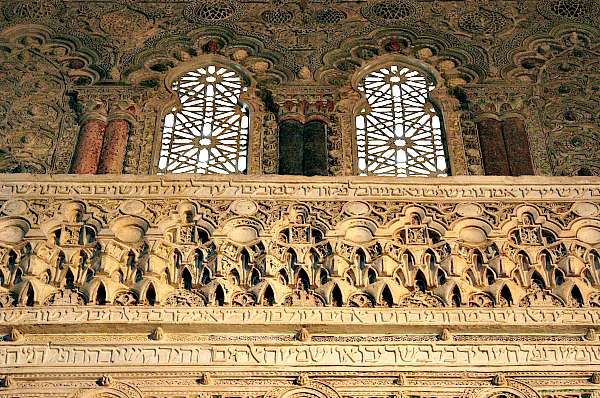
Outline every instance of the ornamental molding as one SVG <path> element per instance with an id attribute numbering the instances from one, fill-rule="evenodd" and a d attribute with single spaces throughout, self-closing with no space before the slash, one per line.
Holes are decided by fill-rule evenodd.
<path id="1" fill-rule="evenodd" d="M 0 198 L 8 199 L 47 196 L 58 199 L 71 198 L 159 198 L 171 197 L 235 199 L 239 197 L 301 199 L 320 199 L 327 198 L 334 200 L 354 198 L 369 199 L 421 199 L 439 201 L 501 199 L 510 201 L 527 200 L 582 200 L 600 198 L 600 179 L 593 177 L 477 177 L 449 177 L 432 180 L 417 178 L 370 177 L 298 178 L 286 176 L 195 176 L 187 175 L 153 176 L 94 176 L 93 181 L 87 176 L 63 175 L 50 176 L 19 174 L 0 174 Z"/>
<path id="2" fill-rule="evenodd" d="M 540 366 L 546 369 L 576 370 L 578 366 L 587 366 L 600 363 L 600 344 L 593 345 L 505 343 L 473 344 L 452 342 L 387 344 L 348 343 L 343 345 L 291 344 L 187 344 L 179 342 L 171 343 L 140 344 L 128 342 L 106 345 L 93 343 L 82 346 L 57 343 L 50 345 L 29 344 L 25 346 L 13 345 L 3 347 L 0 351 L 0 367 L 25 369 L 36 366 L 52 366 L 56 368 L 67 366 L 94 367 L 99 366 L 129 367 L 146 366 L 173 366 L 182 365 L 198 367 L 207 366 L 292 366 L 296 367 L 325 366 L 349 367 L 358 366 L 417 366 L 439 370 L 446 367 L 452 368 L 459 366 L 463 369 L 502 366 L 506 371 L 519 366 Z M 590 367 L 598 369 L 598 365 Z"/>

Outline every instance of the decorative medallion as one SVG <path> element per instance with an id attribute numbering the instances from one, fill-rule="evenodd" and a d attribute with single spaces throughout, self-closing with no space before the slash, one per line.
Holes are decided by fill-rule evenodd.
<path id="1" fill-rule="evenodd" d="M 508 30 L 511 25 L 511 19 L 500 13 L 480 8 L 480 9 L 464 13 L 460 18 L 458 22 L 460 28 L 467 32 L 475 34 L 486 34 L 493 35 Z"/>
<path id="2" fill-rule="evenodd" d="M 236 19 L 240 11 L 235 2 L 228 0 L 217 0 L 212 2 L 199 1 L 191 4 L 185 9 L 184 14 L 187 19 L 191 22 L 214 22 L 232 19 Z"/>
<path id="3" fill-rule="evenodd" d="M 460 215 L 464 217 L 477 217 L 484 213 L 481 207 L 475 204 L 471 203 L 461 203 L 456 206 L 456 212 Z"/>
<path id="4" fill-rule="evenodd" d="M 139 200 L 133 199 L 132 200 L 128 200 L 123 203 L 120 207 L 121 212 L 128 215 L 138 215 L 140 214 L 144 211 L 145 207 L 145 203 Z"/>
<path id="5" fill-rule="evenodd" d="M 230 207 L 230 210 L 237 215 L 242 216 L 251 216 L 255 214 L 258 210 L 256 203 L 250 200 L 239 200 L 233 202 Z"/>
<path id="6" fill-rule="evenodd" d="M 287 23 L 293 19 L 293 13 L 285 9 L 281 8 L 276 8 L 278 9 L 273 9 L 265 11 L 261 13 L 261 17 L 263 21 L 270 25 L 275 26 L 282 25 Z"/>
<path id="7" fill-rule="evenodd" d="M 325 8 L 316 11 L 314 15 L 315 21 L 320 24 L 334 24 L 340 22 L 346 18 L 346 14 L 343 12 L 334 8 Z"/>
<path id="8" fill-rule="evenodd" d="M 400 22 L 406 23 L 415 21 L 422 15 L 423 11 L 421 7 L 417 2 L 410 0 L 380 0 L 364 7 L 362 13 L 367 19 L 376 24 L 386 26 L 393 26 Z"/>
<path id="9" fill-rule="evenodd" d="M 368 214 L 370 212 L 370 208 L 368 204 L 363 202 L 350 202 L 346 204 L 345 203 L 343 210 L 350 215 L 359 216 Z"/>
<path id="10" fill-rule="evenodd" d="M 597 0 L 541 0 L 538 4 L 538 9 L 541 14 L 551 19 L 556 19 L 579 20 L 583 22 L 591 17 L 597 16 L 597 11 L 600 4 Z"/>
<path id="11" fill-rule="evenodd" d="M 580 202 L 574 204 L 571 210 L 576 214 L 582 217 L 592 217 L 598 214 L 599 208 L 598 210 L 598 206 L 592 203 L 586 202 Z"/>
<path id="12" fill-rule="evenodd" d="M 14 0 L 6 3 L 3 12 L 7 20 L 12 21 L 37 21 L 49 18 L 56 15 L 64 8 L 64 4 L 58 0 Z"/>
<path id="13" fill-rule="evenodd" d="M 2 208 L 0 209 L 2 213 L 12 216 L 20 215 L 26 212 L 28 207 L 27 202 L 20 200 L 11 200 L 6 202 Z"/>
<path id="14" fill-rule="evenodd" d="M 300 375 L 296 381 L 297 387 L 289 388 L 278 388 L 265 394 L 263 398 L 340 398 L 339 393 L 334 389 L 328 385 L 318 382 L 312 380 L 305 375 Z"/>

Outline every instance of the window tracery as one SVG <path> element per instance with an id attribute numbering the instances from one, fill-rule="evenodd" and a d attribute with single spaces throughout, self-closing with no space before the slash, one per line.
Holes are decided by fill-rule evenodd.
<path id="1" fill-rule="evenodd" d="M 429 99 L 429 94 L 435 87 L 427 77 L 414 69 L 400 65 L 392 65 L 378 69 L 365 76 L 358 88 L 363 92 L 368 104 L 356 117 L 356 125 L 359 174 L 365 175 L 410 176 L 446 176 L 448 172 L 442 134 L 441 120 L 434 106 Z"/>
<path id="2" fill-rule="evenodd" d="M 242 78 L 236 71 L 221 65 L 206 65 L 198 68 L 187 73 L 174 82 L 172 88 L 179 97 L 181 104 L 180 109 L 174 108 L 164 119 L 162 143 L 158 168 L 160 173 L 228 174 L 246 172 L 249 129 L 249 107 L 239 99 L 241 94 L 246 91 Z"/>

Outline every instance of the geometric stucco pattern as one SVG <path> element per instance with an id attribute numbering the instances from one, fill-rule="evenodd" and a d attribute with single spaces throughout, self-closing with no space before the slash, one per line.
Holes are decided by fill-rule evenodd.
<path id="1" fill-rule="evenodd" d="M 600 180 L 600 118 L 600 0 L 357 0 L 353 1 L 271 0 L 0 0 L 0 174 L 0 192 L 0 397 L 131 398 L 436 398 L 600 398 Z M 358 177 L 355 115 L 366 107 L 360 83 L 366 74 L 395 63 L 424 73 L 434 86 L 429 99 L 440 110 L 452 178 L 412 178 Z M 164 117 L 182 106 L 171 84 L 185 74 L 212 63 L 237 71 L 245 88 L 239 98 L 249 109 L 247 176 L 156 175 Z M 276 176 L 280 164 L 278 124 L 286 120 L 306 124 L 317 120 L 327 124 L 327 177 Z M 533 177 L 483 177 L 490 164 L 490 131 L 530 149 Z M 508 145 L 509 156 L 528 166 L 527 151 Z M 69 172 L 113 175 L 64 175 Z"/>
<path id="2" fill-rule="evenodd" d="M 432 396 L 455 397 L 593 397 L 600 381 L 599 303 L 600 185 L 593 179 L 451 177 L 443 184 L 428 179 L 337 178 L 294 179 L 287 177 L 113 177 L 3 175 L 0 187 L 0 258 L 2 282 L 0 317 L 5 338 L 0 347 L 0 366 L 4 375 L 0 396 L 133 397 L 251 396 L 256 397 L 347 397 Z"/>
<path id="3" fill-rule="evenodd" d="M 593 197 L 594 187 L 582 185 L 592 201 L 545 197 L 541 200 L 498 201 L 484 196 L 479 200 L 453 200 L 451 196 L 442 201 L 400 200 L 396 193 L 387 198 L 377 195 L 380 182 L 365 183 L 365 189 L 374 191 L 369 200 L 340 200 L 324 194 L 311 195 L 297 201 L 273 193 L 258 200 L 244 197 L 244 182 L 239 194 L 231 195 L 224 185 L 229 179 L 202 180 L 209 190 L 224 189 L 224 195 L 178 197 L 174 194 L 160 197 L 132 177 L 126 190 L 147 189 L 148 198 L 139 193 L 133 198 L 116 198 L 102 193 L 102 185 L 89 185 L 77 200 L 59 193 L 36 196 L 34 192 L 56 184 L 50 179 L 31 184 L 6 176 L 3 188 L 1 247 L 2 307 L 20 306 L 101 304 L 201 307 L 206 306 L 303 306 L 440 308 L 447 307 L 600 307 L 600 224 L 597 220 L 600 209 Z M 286 191 L 301 189 L 283 177 L 271 179 L 277 185 L 285 184 Z M 184 191 L 188 180 L 174 180 L 174 188 Z M 410 182 L 389 182 L 398 189 L 410 189 Z M 83 180 L 62 187 L 77 192 Z M 247 189 L 260 189 L 249 181 Z M 155 184 L 163 180 L 148 179 Z"/>
<path id="4" fill-rule="evenodd" d="M 132 122 L 127 161 L 122 170 L 128 173 L 153 173 L 158 159 L 152 156 L 160 139 L 160 118 L 168 112 L 164 81 L 175 68 L 192 68 L 197 57 L 215 53 L 240 65 L 256 83 L 258 119 L 252 124 L 261 141 L 250 145 L 250 151 L 261 154 L 262 162 L 253 172 L 274 173 L 276 140 L 268 132 L 276 118 L 327 119 L 332 129 L 328 144 L 331 175 L 354 174 L 352 153 L 342 153 L 352 147 L 353 126 L 344 115 L 346 101 L 354 101 L 352 78 L 371 62 L 387 54 L 399 54 L 438 70 L 442 85 L 460 101 L 456 118 L 452 116 L 445 129 L 457 135 L 466 134 L 450 157 L 455 163 L 454 174 L 482 174 L 476 134 L 469 130 L 470 121 L 486 116 L 524 119 L 536 174 L 572 175 L 598 174 L 598 159 L 589 155 L 598 142 L 597 100 L 598 24 L 598 0 L 452 1 L 382 0 L 343 2 L 222 0 L 208 4 L 198 1 L 108 1 L 86 2 L 63 0 L 3 1 L 0 25 L 5 67 L 1 80 L 8 106 L 3 107 L 2 171 L 66 172 L 73 153 L 78 121 L 86 120 L 84 105 L 92 92 L 109 107 L 115 104 L 114 97 L 130 102 L 140 111 Z M 25 104 L 34 104 L 28 114 L 23 111 Z M 46 95 L 31 94 L 36 87 Z M 573 78 L 585 74 L 586 82 Z"/>

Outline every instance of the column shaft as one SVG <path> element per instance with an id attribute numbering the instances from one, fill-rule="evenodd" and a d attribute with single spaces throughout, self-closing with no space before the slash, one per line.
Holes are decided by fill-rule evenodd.
<path id="1" fill-rule="evenodd" d="M 75 174 L 96 174 L 103 144 L 104 135 L 107 125 L 105 121 L 97 119 L 90 119 L 83 124 L 80 131 L 79 139 L 77 144 L 73 163 L 72 164 L 71 172 Z"/>
<path id="2" fill-rule="evenodd" d="M 115 119 L 109 121 L 104 138 L 104 142 L 102 148 L 102 155 L 98 169 L 98 174 L 121 174 L 123 167 L 129 135 L 130 125 L 128 121 L 121 119 Z"/>
<path id="3" fill-rule="evenodd" d="M 504 141 L 502 131 L 502 122 L 498 120 L 490 118 L 480 120 L 477 124 L 481 149 L 484 165 L 486 175 L 497 175 L 506 176 L 510 175 L 510 170 L 507 157 L 507 150 Z"/>
<path id="4" fill-rule="evenodd" d="M 511 175 L 515 176 L 526 175 L 534 175 L 528 140 L 524 121 L 520 118 L 514 117 L 503 121 L 503 134 L 506 146 L 510 150 L 507 150 L 507 154 Z"/>

